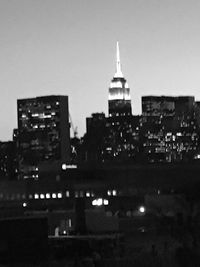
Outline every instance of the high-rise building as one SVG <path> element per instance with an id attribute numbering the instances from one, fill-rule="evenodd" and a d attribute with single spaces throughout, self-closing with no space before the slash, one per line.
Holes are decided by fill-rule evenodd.
<path id="1" fill-rule="evenodd" d="M 175 114 L 175 98 L 170 96 L 143 96 L 142 99 L 142 115 L 145 116 L 166 116 L 164 117 L 174 116 Z"/>
<path id="2" fill-rule="evenodd" d="M 68 96 L 55 95 L 45 96 L 27 99 L 21 99 L 17 101 L 18 115 L 18 133 L 17 140 L 18 138 L 19 170 L 20 178 L 31 178 L 38 179 L 39 175 L 38 172 L 42 172 L 48 170 L 59 171 L 63 163 L 69 162 L 70 154 L 69 112 L 68 109 Z"/>
<path id="3" fill-rule="evenodd" d="M 93 113 L 91 118 L 87 118 L 87 132 L 84 139 L 85 155 L 86 160 L 94 160 L 102 162 L 110 161 L 114 161 L 135 160 L 139 145 L 139 128 L 140 116 L 132 116 L 130 90 L 127 82 L 122 73 L 120 60 L 119 45 L 117 41 L 116 60 L 116 72 L 111 82 L 109 89 L 108 107 L 109 115 L 107 118 L 104 113 Z"/>
<path id="4" fill-rule="evenodd" d="M 109 89 L 109 116 L 123 116 L 130 115 L 132 114 L 131 103 L 130 90 L 127 82 L 122 73 L 121 68 L 120 55 L 119 48 L 119 44 L 117 41 L 116 61 L 116 72 L 111 82 Z"/>
<path id="5" fill-rule="evenodd" d="M 199 116 L 197 112 L 197 105 L 193 96 L 179 96 L 175 97 L 163 96 L 144 96 L 142 99 L 142 109 L 143 121 L 141 131 L 142 140 L 141 141 L 143 145 L 143 152 L 147 161 L 155 162 L 192 161 L 199 150 Z"/>

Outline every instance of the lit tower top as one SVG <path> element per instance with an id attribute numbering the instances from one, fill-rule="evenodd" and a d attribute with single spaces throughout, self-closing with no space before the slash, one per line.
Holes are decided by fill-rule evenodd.
<path id="1" fill-rule="evenodd" d="M 116 72 L 114 76 L 116 78 L 123 78 L 123 75 L 121 69 L 120 55 L 119 46 L 119 42 L 117 42 L 116 53 Z"/>
<path id="2" fill-rule="evenodd" d="M 130 88 L 129 90 L 128 84 L 122 73 L 121 69 L 120 54 L 119 48 L 119 44 L 117 41 L 116 54 L 116 72 L 111 82 L 109 89 L 109 116 L 121 116 L 130 115 L 132 114 L 131 105 Z"/>

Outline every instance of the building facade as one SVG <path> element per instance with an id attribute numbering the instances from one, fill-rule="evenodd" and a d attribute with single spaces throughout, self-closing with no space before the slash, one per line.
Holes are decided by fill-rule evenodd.
<path id="1" fill-rule="evenodd" d="M 21 99 L 17 101 L 18 117 L 18 137 L 17 135 L 18 152 L 19 172 L 20 178 L 30 178 L 39 179 L 39 172 L 45 172 L 45 170 L 59 171 L 63 163 L 69 162 L 70 156 L 70 142 L 68 100 L 68 96 L 53 95 L 49 96 L 45 96 L 27 99 Z"/>

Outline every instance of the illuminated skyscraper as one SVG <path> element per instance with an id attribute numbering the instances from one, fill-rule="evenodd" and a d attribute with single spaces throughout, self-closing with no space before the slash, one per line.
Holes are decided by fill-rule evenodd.
<path id="1" fill-rule="evenodd" d="M 130 115 L 132 114 L 131 103 L 130 90 L 128 86 L 128 84 L 122 73 L 121 68 L 120 55 L 119 48 L 119 44 L 117 41 L 116 58 L 116 72 L 111 82 L 109 90 L 109 116 L 113 117 L 114 116 L 125 116 Z"/>

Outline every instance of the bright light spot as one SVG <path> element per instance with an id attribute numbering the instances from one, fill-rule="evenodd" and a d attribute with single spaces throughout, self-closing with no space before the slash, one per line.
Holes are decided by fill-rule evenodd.
<path id="1" fill-rule="evenodd" d="M 103 202 L 104 205 L 108 205 L 108 203 L 109 203 L 107 199 L 104 199 Z"/>
<path id="2" fill-rule="evenodd" d="M 50 199 L 50 193 L 46 193 L 46 199 Z"/>
<path id="3" fill-rule="evenodd" d="M 111 191 L 109 189 L 107 192 L 108 197 L 109 196 L 111 196 Z"/>
<path id="4" fill-rule="evenodd" d="M 39 199 L 39 195 L 37 194 L 35 194 L 34 197 L 35 199 Z"/>
<path id="5" fill-rule="evenodd" d="M 55 192 L 54 194 L 53 192 L 52 197 L 53 198 L 55 199 L 57 197 Z"/>
<path id="6" fill-rule="evenodd" d="M 65 231 L 64 229 L 63 234 L 66 234 L 66 230 Z"/>
<path id="7" fill-rule="evenodd" d="M 25 201 L 23 204 L 23 207 L 27 207 L 27 203 Z"/>
<path id="8" fill-rule="evenodd" d="M 69 191 L 66 191 L 66 197 L 69 197 Z"/>
<path id="9" fill-rule="evenodd" d="M 62 198 L 62 193 L 58 193 L 58 198 Z"/>
<path id="10" fill-rule="evenodd" d="M 63 163 L 62 166 L 62 170 L 66 170 L 67 168 L 67 164 Z"/>
<path id="11" fill-rule="evenodd" d="M 113 190 L 112 193 L 113 196 L 116 196 L 117 195 L 117 191 L 115 190 Z"/>
<path id="12" fill-rule="evenodd" d="M 95 206 L 102 206 L 103 204 L 103 199 L 101 198 L 97 199 L 96 199 L 92 201 L 92 205 Z"/>
<path id="13" fill-rule="evenodd" d="M 86 197 L 90 197 L 90 192 L 86 192 Z"/>
<path id="14" fill-rule="evenodd" d="M 146 211 L 146 210 L 144 206 L 140 206 L 139 209 L 140 212 L 143 213 Z"/>
<path id="15" fill-rule="evenodd" d="M 40 199 L 44 199 L 45 197 L 45 195 L 44 194 L 40 194 Z"/>

